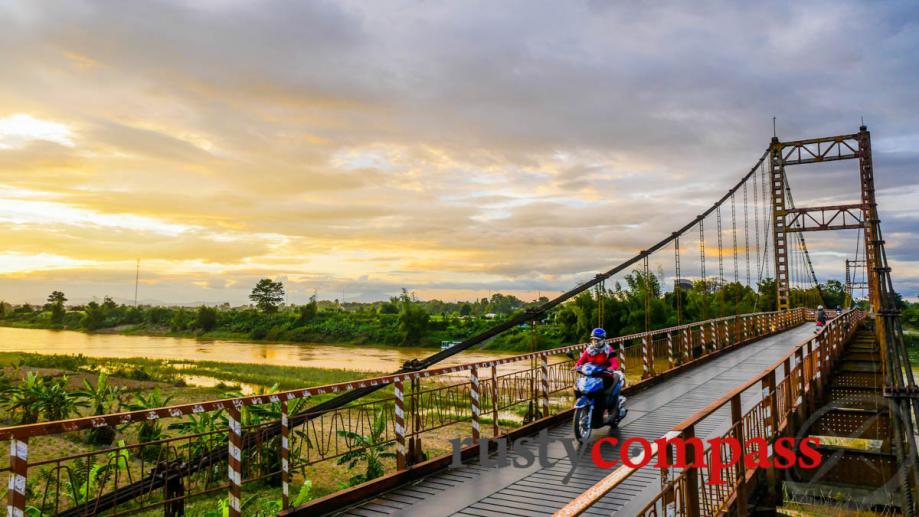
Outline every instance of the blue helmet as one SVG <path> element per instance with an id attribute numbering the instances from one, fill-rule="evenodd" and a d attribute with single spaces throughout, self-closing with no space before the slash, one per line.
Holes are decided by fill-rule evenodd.
<path id="1" fill-rule="evenodd" d="M 591 338 L 594 339 L 605 339 L 606 337 L 606 333 L 604 329 L 602 328 L 595 328 L 591 333 Z"/>

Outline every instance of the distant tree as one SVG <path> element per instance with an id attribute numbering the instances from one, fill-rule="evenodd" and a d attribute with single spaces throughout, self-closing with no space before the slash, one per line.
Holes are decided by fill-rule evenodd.
<path id="1" fill-rule="evenodd" d="M 276 312 L 279 305 L 284 299 L 284 287 L 282 283 L 265 278 L 260 280 L 253 289 L 249 297 L 252 301 L 256 303 L 257 308 L 265 312 L 270 313 Z"/>
<path id="2" fill-rule="evenodd" d="M 63 322 L 66 311 L 64 304 L 67 300 L 63 292 L 59 291 L 54 291 L 48 296 L 47 300 L 51 311 L 51 319 L 52 323 L 59 324 Z"/>
<path id="3" fill-rule="evenodd" d="M 197 309 L 196 316 L 195 326 L 200 329 L 206 332 L 211 330 L 216 327 L 218 319 L 218 314 L 216 309 L 214 308 L 202 305 Z"/>
<path id="4" fill-rule="evenodd" d="M 118 307 L 115 301 L 109 296 L 104 296 L 102 307 L 106 313 L 114 311 Z"/>
<path id="5" fill-rule="evenodd" d="M 382 314 L 399 314 L 399 308 L 398 304 L 400 299 L 393 297 L 389 302 L 385 302 L 380 306 L 379 313 Z"/>
<path id="6" fill-rule="evenodd" d="M 187 311 L 183 308 L 179 307 L 178 309 L 174 310 L 170 323 L 170 327 L 173 332 L 178 331 L 185 330 L 192 320 L 186 320 L 186 315 Z"/>
<path id="7" fill-rule="evenodd" d="M 318 314 L 318 303 L 316 299 L 316 295 L 312 295 L 307 304 L 299 307 L 299 322 L 302 324 L 314 320 Z"/>
<path id="8" fill-rule="evenodd" d="M 777 310 L 777 300 L 776 283 L 774 279 L 770 278 L 762 279 L 758 284 L 758 289 L 759 297 L 757 311 L 773 311 Z"/>
<path id="9" fill-rule="evenodd" d="M 170 309 L 163 307 L 151 307 L 145 312 L 144 321 L 148 324 L 156 326 L 164 326 L 170 323 L 172 315 Z"/>
<path id="10" fill-rule="evenodd" d="M 919 303 L 910 303 L 901 315 L 903 325 L 915 329 L 919 329 Z"/>
<path id="11" fill-rule="evenodd" d="M 581 311 L 579 307 L 573 303 L 566 303 L 558 310 L 556 320 L 561 327 L 562 335 L 562 339 L 567 342 L 577 341 L 579 338 L 579 328 L 578 323 L 579 319 L 579 315 Z"/>
<path id="12" fill-rule="evenodd" d="M 463 303 L 459 311 L 461 316 L 469 316 L 472 312 L 472 306 L 467 302 L 468 303 Z"/>
<path id="13" fill-rule="evenodd" d="M 81 323 L 84 329 L 92 331 L 101 328 L 104 324 L 105 316 L 102 308 L 96 301 L 91 301 L 86 306 L 84 315 Z"/>
<path id="14" fill-rule="evenodd" d="M 835 280 L 828 280 L 825 285 L 822 286 L 823 299 L 826 306 L 832 308 L 843 305 L 845 301 L 845 287 L 842 282 Z"/>
<path id="15" fill-rule="evenodd" d="M 402 345 L 416 345 L 420 344 L 422 338 L 428 329 L 429 315 L 420 305 L 416 303 L 408 293 L 404 288 L 400 298 L 399 329 L 402 335 Z"/>
<path id="16" fill-rule="evenodd" d="M 67 301 L 67 299 L 64 293 L 60 291 L 53 291 L 47 298 L 48 303 L 55 304 L 62 304 Z"/>

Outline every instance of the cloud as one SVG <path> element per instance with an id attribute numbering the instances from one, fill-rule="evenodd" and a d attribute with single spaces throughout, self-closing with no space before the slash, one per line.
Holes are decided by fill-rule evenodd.
<path id="1" fill-rule="evenodd" d="M 16 286 L 0 296 L 40 299 L 49 285 L 46 261 L 83 273 L 52 278 L 75 295 L 91 296 L 118 284 L 102 271 L 131 272 L 133 255 L 144 255 L 159 300 L 193 301 L 211 295 L 244 302 L 248 284 L 262 276 L 287 275 L 372 299 L 405 285 L 442 296 L 474 294 L 477 285 L 510 290 L 562 290 L 654 243 L 700 213 L 747 172 L 769 143 L 774 115 L 782 139 L 852 132 L 863 115 L 873 133 L 879 204 L 898 285 L 919 285 L 915 197 L 919 159 L 919 9 L 910 3 L 782 2 L 750 6 L 714 2 L 641 4 L 527 2 L 431 4 L 397 0 L 382 2 L 221 2 L 188 4 L 167 2 L 7 2 L 0 7 L 0 189 L 18 196 L 0 207 L 0 219 L 17 223 L 0 231 L 16 261 L 46 253 L 30 275 L 17 269 Z M 788 170 L 798 205 L 833 204 L 857 198 L 858 175 L 851 162 Z M 842 257 L 854 252 L 854 236 L 808 236 L 819 274 L 839 276 Z M 697 236 L 686 236 L 681 244 L 684 271 L 700 271 Z M 706 221 L 707 272 L 718 270 L 714 216 Z M 653 259 L 671 272 L 672 247 Z M 733 237 L 724 207 L 723 248 Z M 733 255 L 723 258 L 733 277 Z"/>

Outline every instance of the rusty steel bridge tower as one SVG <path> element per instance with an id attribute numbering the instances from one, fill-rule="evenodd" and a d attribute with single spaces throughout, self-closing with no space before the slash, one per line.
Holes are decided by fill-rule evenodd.
<path id="1" fill-rule="evenodd" d="M 772 212 L 773 247 L 778 310 L 783 311 L 791 310 L 788 241 L 794 233 L 854 229 L 862 230 L 864 242 L 864 260 L 846 261 L 847 295 L 850 296 L 856 280 L 850 276 L 850 268 L 864 267 L 871 313 L 874 317 L 876 335 L 884 382 L 883 395 L 890 424 L 889 435 L 897 460 L 900 490 L 899 506 L 906 515 L 918 515 L 919 489 L 917 471 L 917 447 L 914 426 L 919 420 L 919 392 L 914 379 L 905 345 L 878 215 L 873 170 L 870 133 L 863 124 L 858 133 L 784 142 L 773 136 L 769 149 L 770 184 Z M 790 194 L 785 170 L 786 166 L 800 165 L 841 160 L 859 160 L 860 203 L 810 207 L 794 207 L 786 191 Z"/>

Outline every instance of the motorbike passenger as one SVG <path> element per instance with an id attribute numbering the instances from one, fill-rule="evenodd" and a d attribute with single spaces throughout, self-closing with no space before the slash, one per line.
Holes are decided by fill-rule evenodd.
<path id="1" fill-rule="evenodd" d="M 624 388 L 625 379 L 624 375 L 619 371 L 619 363 L 618 358 L 614 350 L 605 342 L 606 334 L 603 328 L 596 328 L 591 332 L 590 343 L 586 349 L 582 352 L 581 356 L 575 365 L 576 369 L 585 364 L 590 363 L 606 369 L 610 371 L 612 375 L 601 377 L 603 381 L 603 400 L 607 410 L 611 411 L 614 409 L 609 401 L 610 396 L 615 385 L 621 382 Z"/>

